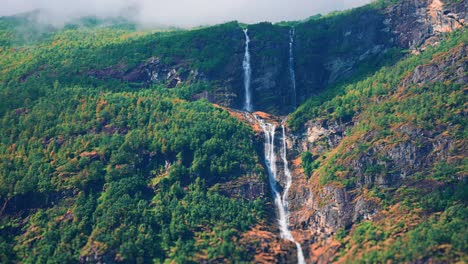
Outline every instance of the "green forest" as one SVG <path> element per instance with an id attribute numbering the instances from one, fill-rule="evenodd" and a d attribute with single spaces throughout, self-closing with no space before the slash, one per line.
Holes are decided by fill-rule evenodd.
<path id="1" fill-rule="evenodd" d="M 111 252 L 122 260 L 133 262 L 158 261 L 169 259 L 184 261 L 193 259 L 194 254 L 207 254 L 208 258 L 226 257 L 242 260 L 249 258 L 235 242 L 237 232 L 244 231 L 263 217 L 263 201 L 240 201 L 227 198 L 210 189 L 214 183 L 222 183 L 256 170 L 258 158 L 251 142 L 252 131 L 222 110 L 202 101 L 190 103 L 156 89 L 134 92 L 109 92 L 86 89 L 81 87 L 51 88 L 47 93 L 30 106 L 5 112 L 1 122 L 1 163 L 2 231 L 12 236 L 2 236 L 2 263 L 17 259 L 28 263 L 55 262 L 72 262 L 83 255 Z M 27 225 L 18 223 L 20 214 L 32 211 Z"/>
<path id="2" fill-rule="evenodd" d="M 210 259 L 227 258 L 238 261 L 249 261 L 252 257 L 236 242 L 240 233 L 265 218 L 264 200 L 260 199 L 252 201 L 232 199 L 217 192 L 215 184 L 225 183 L 242 175 L 255 173 L 262 177 L 263 169 L 253 142 L 253 131 L 223 110 L 203 101 L 189 102 L 183 98 L 197 86 L 183 87 L 173 90 L 156 86 L 145 89 L 135 89 L 129 84 L 102 81 L 78 76 L 82 67 L 109 65 L 116 62 L 117 53 L 136 61 L 152 52 L 147 46 L 160 41 L 173 50 L 156 50 L 161 53 L 176 54 L 190 53 L 196 61 L 197 56 L 173 43 L 181 43 L 179 38 L 199 38 L 194 32 L 178 37 L 179 32 L 161 33 L 140 33 L 119 28 L 67 28 L 57 32 L 36 33 L 32 36 L 17 40 L 10 29 L 13 22 L 2 18 L 2 45 L 0 54 L 2 69 L 1 105 L 0 184 L 1 217 L 0 262 L 49 263 L 71 263 L 98 255 L 102 261 L 122 261 L 134 263 L 160 262 L 169 259 L 178 263 L 185 263 L 201 257 Z M 219 28 L 214 28 L 202 33 L 212 36 Z M 35 68 L 25 81 L 20 77 Z M 201 67 L 215 67 L 199 61 Z"/>
<path id="3" fill-rule="evenodd" d="M 274 263 L 290 263 L 282 256 L 292 247 L 277 237 L 248 240 L 247 232 L 279 234 L 270 192 L 245 195 L 245 187 L 268 181 L 262 135 L 257 128 L 232 113 L 244 95 L 242 64 L 244 53 L 244 27 L 252 34 L 252 57 L 267 65 L 288 60 L 286 52 L 278 52 L 278 47 L 287 47 L 291 28 L 296 29 L 295 61 L 299 106 L 282 117 L 290 134 L 288 156 L 295 179 L 300 179 L 302 191 L 312 198 L 293 194 L 292 211 L 304 219 L 290 218 L 295 237 L 300 231 L 306 258 L 313 259 L 313 249 L 326 248 L 323 261 L 345 263 L 464 263 L 468 261 L 468 203 L 466 147 L 467 55 L 468 34 L 465 27 L 442 35 L 441 41 L 417 53 L 390 43 L 390 33 L 379 29 L 380 24 L 368 25 L 376 32 L 368 42 L 383 47 L 381 53 L 368 56 L 354 64 L 346 77 L 329 83 L 328 60 L 349 54 L 359 58 L 357 40 L 346 40 L 346 26 L 358 32 L 364 24 L 382 20 L 386 12 L 402 1 L 381 0 L 360 8 L 311 17 L 301 21 L 249 25 L 235 22 L 187 30 L 172 28 L 145 30 L 125 19 L 84 18 L 61 27 L 31 23 L 34 13 L 0 18 L 0 263 L 257 263 L 273 251 L 279 256 Z M 353 222 L 321 237 L 308 237 L 310 222 L 319 221 L 311 214 L 336 201 L 328 188 L 343 190 L 350 204 L 362 200 L 376 205 L 375 214 L 368 216 L 356 210 Z M 261 89 L 255 95 L 263 108 L 277 114 L 291 107 L 277 105 L 274 96 L 291 96 L 280 91 L 258 99 Z M 334 143 L 332 136 L 318 136 L 314 142 L 300 142 L 317 122 L 331 134 L 340 128 L 339 143 Z M 286 71 L 272 83 L 283 87 L 290 79 Z M 159 67 L 161 81 L 155 82 L 147 67 Z M 230 97 L 235 103 L 227 106 L 215 100 Z M 316 204 L 309 204 L 314 196 L 322 200 Z M 443 1 L 455 6 L 461 1 Z M 332 241 L 331 250 L 323 245 Z"/>

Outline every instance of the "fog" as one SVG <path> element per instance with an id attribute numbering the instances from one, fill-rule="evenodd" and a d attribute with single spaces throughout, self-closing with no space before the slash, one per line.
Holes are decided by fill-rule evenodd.
<path id="1" fill-rule="evenodd" d="M 39 9 L 43 11 L 40 19 L 44 22 L 60 25 L 77 18 L 85 16 L 96 16 L 104 18 L 122 16 L 143 24 L 158 24 L 183 27 L 189 27 L 213 24 L 236 20 L 246 23 L 252 23 L 265 21 L 276 22 L 290 20 L 300 20 L 319 13 L 324 14 L 331 11 L 347 9 L 366 4 L 372 0 L 174 0 L 168 1 L 160 0 L 41 0 L 0 0 L 0 16 L 12 15 Z"/>

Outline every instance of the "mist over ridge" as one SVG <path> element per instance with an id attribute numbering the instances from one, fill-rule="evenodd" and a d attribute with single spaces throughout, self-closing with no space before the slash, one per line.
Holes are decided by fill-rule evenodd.
<path id="1" fill-rule="evenodd" d="M 43 23 L 61 26 L 75 19 L 87 16 L 95 16 L 102 18 L 124 17 L 142 25 L 161 25 L 183 27 L 194 27 L 202 25 L 210 25 L 235 20 L 245 23 L 253 23 L 265 21 L 276 22 L 288 20 L 300 20 L 319 13 L 325 14 L 332 11 L 346 9 L 362 5 L 371 2 L 371 0 L 339 0 L 335 1 L 319 0 L 243 0 L 236 1 L 226 0 L 211 1 L 207 0 L 175 0 L 171 1 L 153 0 L 83 0 L 79 1 L 61 0 L 0 0 L 0 16 L 8 16 L 37 10 L 41 10 L 38 20 Z"/>

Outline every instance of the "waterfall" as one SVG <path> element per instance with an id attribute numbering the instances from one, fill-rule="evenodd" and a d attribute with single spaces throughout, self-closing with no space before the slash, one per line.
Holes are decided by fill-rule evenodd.
<path id="1" fill-rule="evenodd" d="M 297 99 L 296 84 L 296 80 L 294 66 L 294 43 L 295 31 L 294 27 L 291 29 L 289 33 L 290 38 L 289 47 L 289 70 L 291 83 L 292 89 L 292 105 L 293 109 L 296 109 L 297 105 Z"/>
<path id="2" fill-rule="evenodd" d="M 283 194 L 282 198 L 283 206 L 284 206 L 286 211 L 288 210 L 288 202 L 287 200 L 290 187 L 291 187 L 292 179 L 291 173 L 289 169 L 286 150 L 287 149 L 286 142 L 286 137 L 284 124 L 281 125 L 282 129 L 282 138 L 281 155 L 284 165 L 284 172 L 286 180 L 286 185 L 285 185 Z"/>
<path id="3" fill-rule="evenodd" d="M 275 141 L 275 137 L 276 125 L 267 122 L 256 115 L 253 115 L 264 132 L 265 138 L 264 148 L 265 154 L 265 161 L 268 171 L 269 181 L 273 196 L 275 205 L 278 212 L 278 221 L 281 237 L 295 243 L 297 248 L 297 258 L 299 264 L 305 264 L 305 260 L 301 246 L 298 242 L 295 241 L 289 228 L 289 213 L 287 199 L 290 186 L 291 186 L 292 178 L 288 165 L 286 154 L 286 137 L 284 125 L 282 125 L 282 142 L 280 150 L 281 152 L 281 156 L 284 166 L 284 171 L 286 178 L 286 186 L 282 197 L 277 187 L 277 182 L 278 172 L 276 164 Z"/>
<path id="4" fill-rule="evenodd" d="M 250 53 L 249 49 L 250 39 L 248 33 L 248 29 L 244 29 L 245 41 L 245 51 L 243 63 L 244 76 L 244 80 L 245 96 L 244 110 L 248 112 L 252 112 L 253 108 L 251 100 L 251 75 L 252 71 L 250 61 Z"/>

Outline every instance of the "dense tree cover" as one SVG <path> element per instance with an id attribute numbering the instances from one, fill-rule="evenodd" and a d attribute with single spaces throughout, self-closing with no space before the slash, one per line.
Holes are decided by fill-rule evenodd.
<path id="1" fill-rule="evenodd" d="M 264 217 L 263 201 L 236 200 L 219 194 L 212 186 L 226 183 L 240 176 L 253 173 L 261 177 L 263 170 L 252 142 L 253 132 L 224 111 L 204 101 L 190 102 L 184 100 L 196 92 L 209 89 L 209 84 L 201 83 L 180 86 L 172 90 L 161 87 L 135 89 L 133 85 L 108 79 L 102 80 L 90 76 L 86 71 L 122 65 L 124 71 L 142 63 L 151 57 L 158 57 L 168 64 L 185 61 L 209 74 L 216 75 L 220 66 L 243 45 L 232 32 L 242 38 L 242 32 L 237 23 L 187 31 L 142 32 L 133 30 L 132 25 L 88 18 L 60 29 L 52 27 L 44 28 L 33 26 L 29 17 L 0 18 L 0 102 L 0 234 L 0 262 L 5 263 L 17 261 L 29 263 L 92 261 L 154 263 L 170 260 L 182 263 L 205 259 L 247 261 L 253 257 L 238 242 L 239 236 Z"/>
<path id="2" fill-rule="evenodd" d="M 213 184 L 225 182 L 252 171 L 259 161 L 251 141 L 252 131 L 223 111 L 203 101 L 186 102 L 160 89 L 115 93 L 77 87 L 51 89 L 40 100 L 20 108 L 7 110 L 0 122 L 0 168 L 1 234 L 2 262 L 17 260 L 34 263 L 51 262 L 75 262 L 81 257 L 138 262 L 161 261 L 168 258 L 181 263 L 205 255 L 211 258 L 248 259 L 249 257 L 235 241 L 240 231 L 245 231 L 262 217 L 263 203 L 234 200 L 209 190 Z"/>
<path id="3" fill-rule="evenodd" d="M 317 157 L 314 157 L 310 152 L 306 151 L 301 154 L 301 164 L 304 169 L 304 172 L 306 176 L 310 177 L 314 170 L 316 170 L 319 166 L 320 165 L 317 161 Z"/>
<path id="4" fill-rule="evenodd" d="M 85 70 L 98 69 L 119 65 L 125 70 L 132 68 L 151 57 L 158 57 L 166 64 L 176 63 L 182 61 L 190 61 L 194 69 L 198 69 L 207 74 L 216 75 L 221 67 L 236 51 L 242 47 L 242 43 L 231 36 L 237 36 L 242 40 L 241 29 L 235 21 L 227 24 L 206 28 L 182 31 L 160 31 L 155 33 L 130 30 L 125 27 L 66 27 L 56 32 L 49 33 L 48 37 L 40 39 L 38 45 L 31 46 L 4 44 L 1 48 L 2 53 L 0 65 L 8 66 L 0 80 L 5 82 L 14 81 L 18 78 L 34 75 L 53 77 L 61 82 L 68 82 L 74 79 L 81 84 L 86 74 Z M 12 33 L 18 34 L 13 26 L 5 26 L 2 31 L 2 44 L 12 38 Z M 8 18 L 1 18 L 0 23 L 7 23 Z"/>

